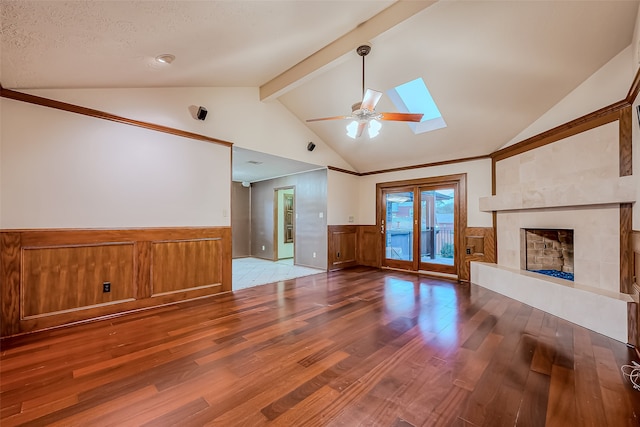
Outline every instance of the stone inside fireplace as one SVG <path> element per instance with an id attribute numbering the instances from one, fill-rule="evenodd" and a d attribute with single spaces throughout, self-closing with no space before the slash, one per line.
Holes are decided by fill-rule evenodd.
<path id="1" fill-rule="evenodd" d="M 523 228 L 521 231 L 521 267 L 522 269 L 566 280 L 574 281 L 573 230 L 567 229 L 527 229 Z"/>

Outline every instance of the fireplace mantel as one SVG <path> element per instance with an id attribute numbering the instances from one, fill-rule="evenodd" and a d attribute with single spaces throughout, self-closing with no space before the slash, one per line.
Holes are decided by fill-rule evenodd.
<path id="1" fill-rule="evenodd" d="M 570 183 L 527 191 L 510 193 L 480 198 L 479 203 L 480 210 L 486 212 L 534 209 L 568 207 L 590 206 L 625 203 L 632 203 L 636 201 L 636 192 L 637 178 L 633 176 L 625 176 L 617 178 L 611 178 Z"/>

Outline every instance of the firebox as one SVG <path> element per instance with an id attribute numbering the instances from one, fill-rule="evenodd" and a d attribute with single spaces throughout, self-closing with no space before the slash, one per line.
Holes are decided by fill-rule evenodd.
<path id="1" fill-rule="evenodd" d="M 526 270 L 568 280 L 574 281 L 573 244 L 573 230 L 565 229 L 521 229 L 521 268 Z"/>

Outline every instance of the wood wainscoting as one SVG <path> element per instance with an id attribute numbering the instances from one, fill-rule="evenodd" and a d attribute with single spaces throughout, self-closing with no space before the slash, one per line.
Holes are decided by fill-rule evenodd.
<path id="1" fill-rule="evenodd" d="M 117 314 L 128 311 L 212 295 L 231 290 L 231 231 L 229 227 L 195 227 L 191 228 L 103 229 L 0 230 L 0 281 L 1 313 L 0 337 L 5 337 Z"/>
<path id="2" fill-rule="evenodd" d="M 466 227 L 464 241 L 465 247 L 461 248 L 464 252 L 464 261 L 461 265 L 459 271 L 459 279 L 465 281 L 470 281 L 470 262 L 475 261 L 491 263 L 496 263 L 496 235 L 494 227 Z"/>
<path id="3" fill-rule="evenodd" d="M 380 257 L 378 251 L 380 237 L 377 226 L 355 225 L 330 225 L 328 228 L 328 262 L 329 270 L 336 270 L 359 265 L 363 266 L 380 267 Z"/>
<path id="4" fill-rule="evenodd" d="M 381 235 L 379 227 L 374 225 L 329 225 L 328 230 L 328 260 L 329 270 L 336 270 L 358 265 L 362 266 L 381 267 L 380 241 Z M 459 266 L 458 279 L 464 281 L 470 281 L 470 261 L 476 261 L 496 263 L 496 246 L 495 231 L 493 227 L 466 227 L 464 235 L 465 247 L 459 249 L 464 251 L 464 262 Z"/>
<path id="5" fill-rule="evenodd" d="M 328 260 L 329 270 L 334 270 L 356 266 L 357 264 L 357 256 L 358 226 L 354 225 L 336 225 L 332 226 L 328 226 Z"/>

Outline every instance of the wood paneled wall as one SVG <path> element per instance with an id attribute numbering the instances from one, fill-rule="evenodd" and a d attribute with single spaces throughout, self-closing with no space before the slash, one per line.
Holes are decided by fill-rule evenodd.
<path id="1" fill-rule="evenodd" d="M 357 261 L 359 265 L 374 267 L 380 267 L 382 261 L 380 249 L 381 247 L 380 240 L 382 235 L 378 226 L 374 225 L 363 225 L 358 227 L 357 254 Z"/>
<path id="2" fill-rule="evenodd" d="M 330 225 L 328 229 L 328 249 L 329 271 L 359 265 L 377 267 L 381 266 L 380 240 L 381 236 L 378 226 L 373 225 Z M 458 249 L 464 252 L 463 261 L 458 267 L 458 278 L 462 281 L 470 281 L 470 261 L 478 261 L 496 263 L 496 256 L 495 231 L 493 227 L 467 227 L 464 232 L 465 247 Z"/>
<path id="3" fill-rule="evenodd" d="M 328 262 L 329 270 L 335 270 L 359 265 L 363 266 L 380 267 L 381 263 L 380 254 L 380 235 L 378 227 L 373 225 L 330 225 L 328 228 Z"/>
<path id="4" fill-rule="evenodd" d="M 465 231 L 464 241 L 464 245 L 461 249 L 463 251 L 463 262 L 459 269 L 459 279 L 465 281 L 470 281 L 470 262 L 475 261 L 492 263 L 496 263 L 496 235 L 494 227 L 467 227 Z"/>
<path id="5" fill-rule="evenodd" d="M 335 225 L 333 226 L 328 226 L 328 250 L 329 270 L 334 270 L 353 266 L 357 265 L 357 253 L 358 231 L 358 226 L 354 225 Z"/>
<path id="6" fill-rule="evenodd" d="M 106 230 L 0 230 L 0 321 L 0 336 L 4 337 L 117 314 L 128 311 L 231 291 L 231 232 L 229 227 L 169 228 Z M 109 282 L 111 292 L 103 292 L 104 282 Z"/>

